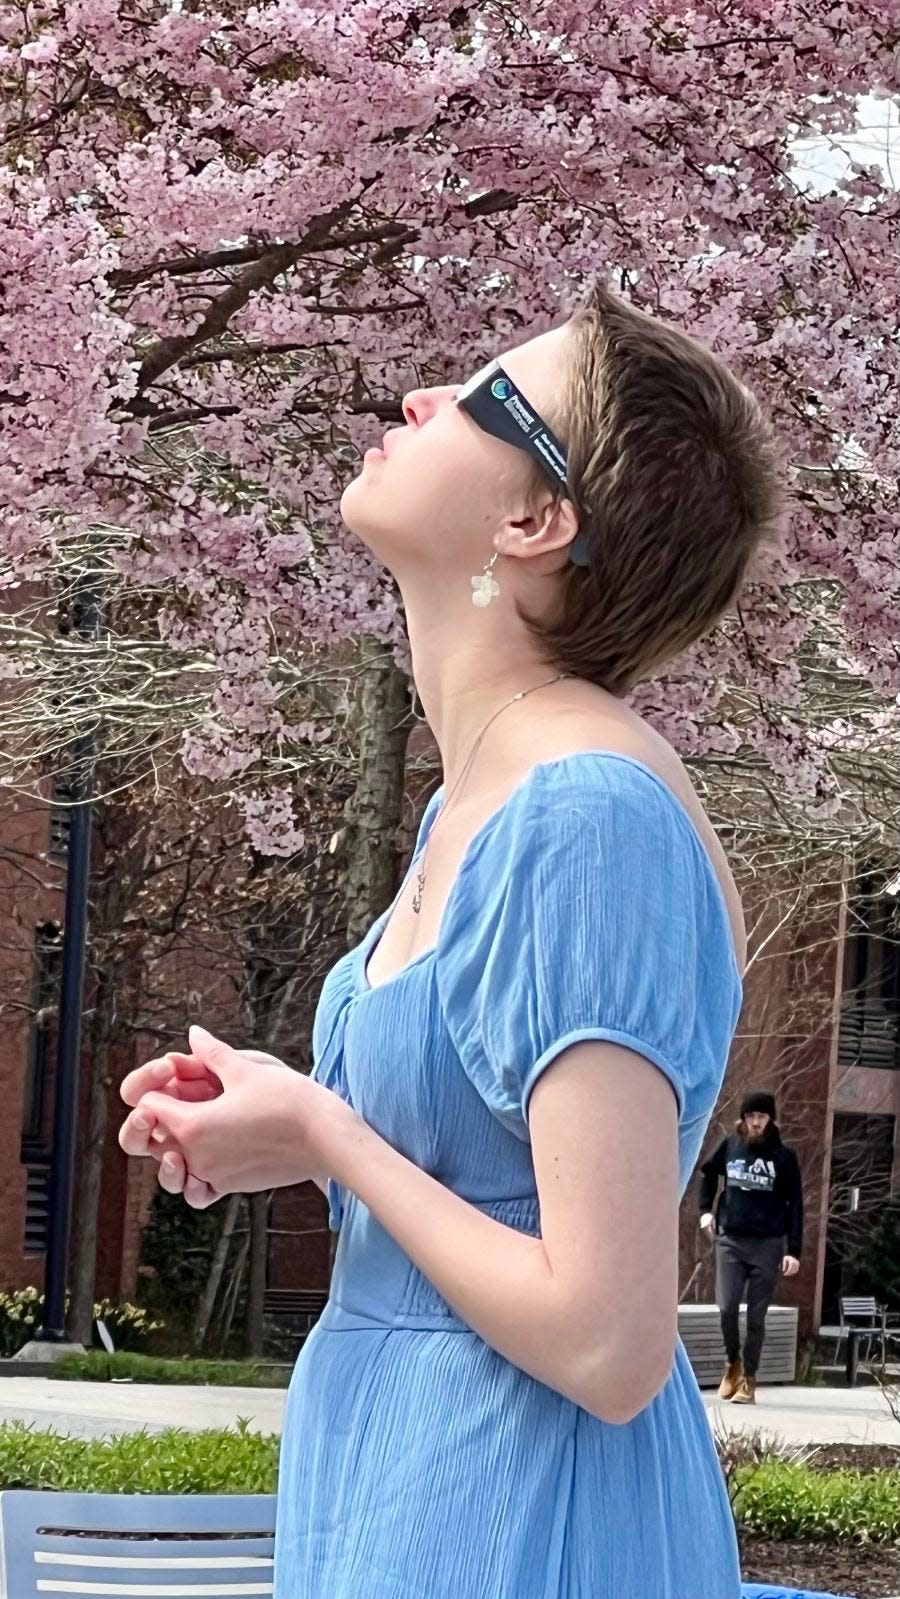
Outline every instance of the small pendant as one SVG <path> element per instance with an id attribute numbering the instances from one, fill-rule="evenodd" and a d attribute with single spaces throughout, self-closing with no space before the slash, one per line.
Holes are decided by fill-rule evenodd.
<path id="1" fill-rule="evenodd" d="M 425 873 L 422 871 L 417 874 L 416 881 L 416 889 L 412 899 L 412 909 L 414 914 L 418 915 L 421 910 L 425 881 Z"/>
<path id="2" fill-rule="evenodd" d="M 472 602 L 478 608 L 486 608 L 500 592 L 500 586 L 488 571 L 478 576 L 473 576 L 471 580 L 472 591 Z"/>

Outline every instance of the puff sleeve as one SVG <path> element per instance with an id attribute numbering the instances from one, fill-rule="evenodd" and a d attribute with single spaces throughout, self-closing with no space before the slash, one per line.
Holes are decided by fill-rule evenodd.
<path id="1" fill-rule="evenodd" d="M 725 900 L 711 861 L 687 812 L 661 779 L 641 764 L 617 755 L 580 754 L 537 768 L 472 842 L 446 909 L 436 956 L 441 1008 L 463 1068 L 491 1111 L 517 1136 L 527 1141 L 528 1101 L 541 1074 L 570 1046 L 589 1039 L 613 1042 L 640 1054 L 666 1075 L 677 1097 L 680 1121 L 705 1122 L 716 1100 L 740 1008 L 741 987 Z"/>

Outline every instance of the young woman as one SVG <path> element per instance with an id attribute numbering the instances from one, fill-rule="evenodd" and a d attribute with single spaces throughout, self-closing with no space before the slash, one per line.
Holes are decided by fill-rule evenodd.
<path id="1" fill-rule="evenodd" d="M 315 1028 L 312 1080 L 191 1030 L 191 1053 L 148 1064 L 127 1079 L 123 1148 L 159 1159 L 161 1185 L 199 1207 L 220 1196 L 314 1178 L 328 1190 L 339 1239 L 330 1303 L 300 1356 L 287 1405 L 280 1476 L 275 1591 L 279 1599 L 723 1599 L 736 1599 L 740 1585 L 733 1526 L 699 1393 L 676 1334 L 678 1207 L 716 1100 L 741 1002 L 745 939 L 740 903 L 721 848 L 674 750 L 625 704 L 630 687 L 706 632 L 731 602 L 777 508 L 772 443 L 753 398 L 706 349 L 598 288 L 571 320 L 509 351 L 465 385 L 411 391 L 403 402 L 405 426 L 390 432 L 342 497 L 344 520 L 396 576 L 405 605 L 417 689 L 441 751 L 446 781 L 426 811 L 411 867 L 394 903 L 325 981 Z"/>

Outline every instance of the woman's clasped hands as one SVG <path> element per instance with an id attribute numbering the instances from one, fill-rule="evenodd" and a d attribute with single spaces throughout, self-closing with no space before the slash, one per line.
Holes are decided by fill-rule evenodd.
<path id="1" fill-rule="evenodd" d="M 333 1093 L 265 1052 L 234 1049 L 196 1025 L 189 1030 L 190 1054 L 171 1052 L 132 1071 L 122 1084 L 122 1098 L 132 1109 L 120 1130 L 119 1141 L 126 1154 L 154 1158 L 159 1164 L 158 1182 L 169 1193 L 181 1193 L 192 1208 L 205 1208 L 225 1194 L 254 1192 L 311 1180 L 323 1183 L 330 1173 L 331 1153 L 343 1122 L 354 1112 Z"/>

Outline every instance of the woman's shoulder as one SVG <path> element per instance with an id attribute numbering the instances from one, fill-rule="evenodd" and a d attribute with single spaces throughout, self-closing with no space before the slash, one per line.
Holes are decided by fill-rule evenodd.
<path id="1" fill-rule="evenodd" d="M 663 786 L 680 802 L 695 823 L 708 821 L 686 765 L 668 740 L 630 708 L 617 705 L 613 711 L 603 705 L 599 709 L 578 707 L 571 712 L 545 719 L 533 729 L 540 739 L 541 757 L 533 772 L 537 778 L 589 792 L 591 788 L 651 799 L 651 781 Z M 518 752 L 520 764 L 526 769 L 530 764 L 526 752 Z"/>
<path id="2" fill-rule="evenodd" d="M 711 865 L 709 832 L 716 835 L 700 809 L 691 803 L 689 794 L 661 766 L 632 751 L 588 746 L 552 755 L 536 763 L 514 787 L 496 819 L 506 821 L 509 834 L 528 835 L 535 843 L 557 843 L 565 849 L 581 840 L 590 845 L 593 836 L 621 843 L 630 838 L 655 836 L 680 837 L 691 851 Z"/>
<path id="3" fill-rule="evenodd" d="M 551 826 L 561 845 L 589 842 L 593 828 L 610 831 L 626 842 L 633 834 L 647 840 L 649 830 L 679 838 L 700 868 L 718 887 L 731 929 L 737 965 L 742 972 L 746 959 L 746 932 L 740 896 L 725 852 L 681 759 L 668 743 L 648 728 L 644 737 L 639 729 L 628 728 L 626 736 L 605 734 L 594 743 L 549 753 L 523 776 L 505 808 L 510 837 L 541 842 Z"/>
<path id="4" fill-rule="evenodd" d="M 494 820 L 504 822 L 507 834 L 529 835 L 537 842 L 569 845 L 581 837 L 589 838 L 594 827 L 610 835 L 631 824 L 698 830 L 683 799 L 659 771 L 635 754 L 612 749 L 584 747 L 542 757 L 521 775 L 498 808 Z"/>
<path id="5" fill-rule="evenodd" d="M 458 1050 L 474 1081 L 487 1080 L 506 1108 L 526 1097 L 534 1078 L 510 1087 L 505 1078 L 524 1059 L 543 1069 L 564 1044 L 600 1038 L 628 1046 L 655 1062 L 706 1111 L 720 1077 L 742 999 L 738 955 L 715 874 L 692 819 L 673 786 L 635 750 L 584 747 L 548 753 L 524 772 L 470 847 L 443 921 L 435 962 L 440 1002 Z"/>
<path id="6" fill-rule="evenodd" d="M 690 823 L 705 843 L 709 832 L 715 835 L 684 766 L 673 750 L 667 756 L 657 745 L 634 738 L 604 737 L 601 730 L 594 739 L 587 738 L 581 743 L 544 741 L 538 760 L 523 760 L 504 803 L 498 806 L 498 812 L 506 811 L 514 825 L 545 818 L 548 807 L 554 806 L 557 820 L 562 827 L 570 816 L 583 821 L 594 815 L 597 819 L 630 813 L 643 813 Z"/>

